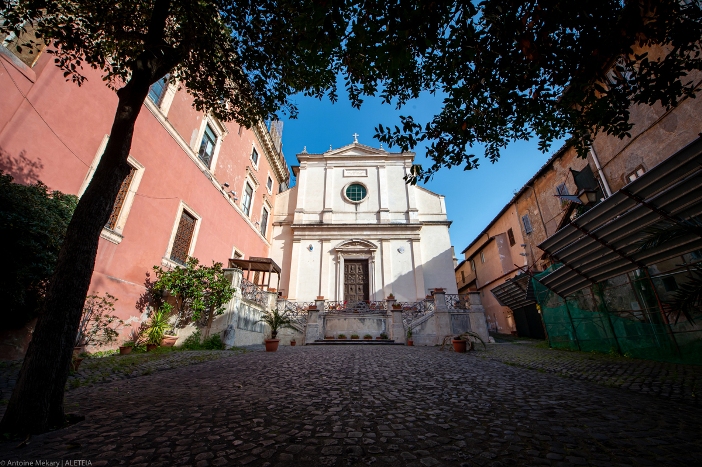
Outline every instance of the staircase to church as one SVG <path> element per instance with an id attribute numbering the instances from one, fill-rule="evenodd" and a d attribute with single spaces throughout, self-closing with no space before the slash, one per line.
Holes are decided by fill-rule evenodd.
<path id="1" fill-rule="evenodd" d="M 310 342 L 305 345 L 405 345 L 405 344 L 396 342 L 391 339 L 323 339 L 319 339 L 312 342 Z"/>

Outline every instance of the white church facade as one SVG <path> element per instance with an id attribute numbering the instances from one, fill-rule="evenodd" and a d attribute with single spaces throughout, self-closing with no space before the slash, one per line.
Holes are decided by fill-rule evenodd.
<path id="1" fill-rule="evenodd" d="M 424 299 L 434 288 L 444 288 L 448 294 L 457 294 L 453 265 L 453 257 L 444 197 L 420 187 L 406 184 L 403 178 L 410 173 L 414 157 L 412 152 L 391 152 L 355 143 L 319 154 L 303 152 L 297 155 L 299 166 L 292 168 L 297 180 L 296 186 L 278 195 L 274 208 L 271 257 L 282 268 L 280 291 L 291 300 L 301 302 L 314 300 L 319 297 L 338 302 L 380 301 L 392 294 L 400 302 L 413 302 Z"/>

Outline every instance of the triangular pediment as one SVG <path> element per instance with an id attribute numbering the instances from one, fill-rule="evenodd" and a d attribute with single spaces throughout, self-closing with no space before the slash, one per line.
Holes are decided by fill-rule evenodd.
<path id="1" fill-rule="evenodd" d="M 413 157 L 415 153 L 409 152 L 388 152 L 387 150 L 380 148 L 376 148 L 359 143 L 351 143 L 351 144 L 338 148 L 327 151 L 323 153 L 309 153 L 305 152 L 297 154 L 298 160 L 306 156 L 330 158 L 343 158 L 374 157 L 406 157 L 408 156 Z"/>

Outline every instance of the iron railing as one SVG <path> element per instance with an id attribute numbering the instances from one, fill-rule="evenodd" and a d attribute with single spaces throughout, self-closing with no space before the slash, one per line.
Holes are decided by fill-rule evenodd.
<path id="1" fill-rule="evenodd" d="M 325 301 L 324 311 L 327 313 L 361 313 L 386 314 L 386 305 L 384 301 L 359 301 L 355 302 L 343 301 Z"/>
<path id="2" fill-rule="evenodd" d="M 314 302 L 310 303 L 306 302 L 293 302 L 285 300 L 282 300 L 277 302 L 278 312 L 288 317 L 293 321 L 293 325 L 299 326 L 299 331 L 304 332 L 308 316 L 308 309 L 310 305 L 314 305 Z"/>
<path id="3" fill-rule="evenodd" d="M 240 286 L 241 288 L 242 297 L 245 299 L 258 304 L 266 308 L 267 304 L 267 297 L 263 290 L 261 289 L 253 283 L 243 278 L 242 278 Z"/>
<path id="4" fill-rule="evenodd" d="M 397 302 L 395 306 L 399 305 L 402 311 L 402 322 L 405 329 L 411 329 L 418 324 L 417 321 L 428 315 L 432 314 L 435 309 L 435 304 L 433 300 L 423 300 L 425 301 L 411 302 Z"/>
<path id="5" fill-rule="evenodd" d="M 468 294 L 445 294 L 447 309 L 455 311 L 468 311 L 470 308 L 470 300 Z"/>

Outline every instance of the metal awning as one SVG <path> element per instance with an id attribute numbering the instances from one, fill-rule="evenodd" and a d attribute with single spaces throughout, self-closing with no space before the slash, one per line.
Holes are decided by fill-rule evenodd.
<path id="1" fill-rule="evenodd" d="M 646 229 L 662 222 L 673 222 L 702 214 L 702 138 L 699 138 L 679 152 L 656 166 L 561 229 L 538 246 L 564 266 L 541 278 L 540 282 L 559 295 L 566 296 L 589 285 L 702 248 L 702 238 L 698 235 L 691 233 L 654 248 L 639 251 L 636 242 L 646 236 Z"/>
<path id="2" fill-rule="evenodd" d="M 521 274 L 513 278 L 509 279 L 502 284 L 490 290 L 501 305 L 506 306 L 513 310 L 530 305 L 535 304 L 533 291 L 531 287 L 530 276 L 526 274 Z"/>

